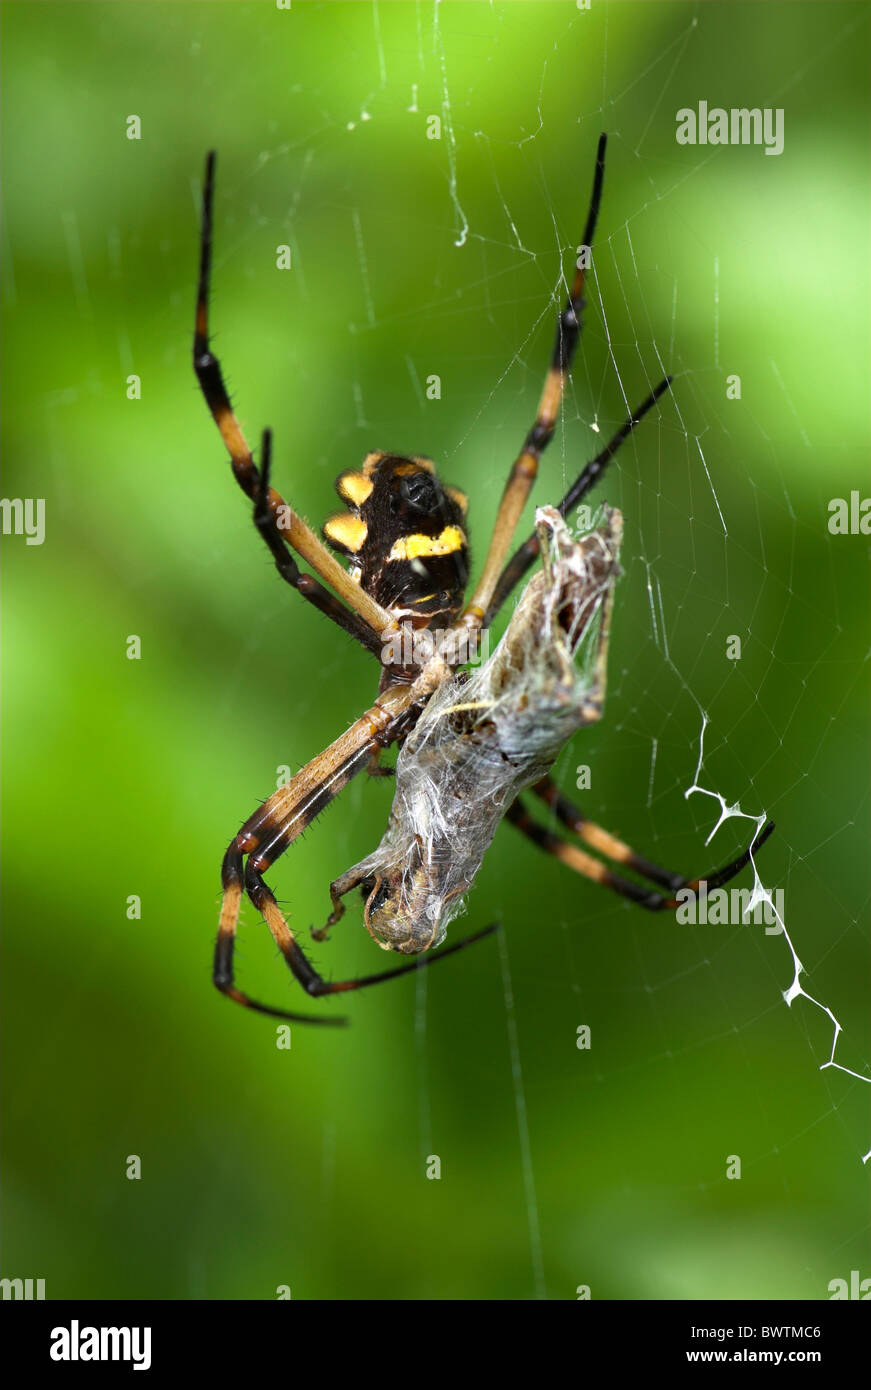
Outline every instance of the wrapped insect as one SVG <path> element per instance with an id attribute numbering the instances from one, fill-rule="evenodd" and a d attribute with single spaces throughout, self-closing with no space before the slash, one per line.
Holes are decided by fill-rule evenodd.
<path id="1" fill-rule="evenodd" d="M 377 849 L 331 885 L 334 909 L 329 926 L 342 915 L 341 897 L 359 886 L 365 897 L 364 921 L 371 935 L 385 948 L 412 955 L 442 943 L 450 921 L 457 916 L 500 822 L 520 792 L 545 778 L 568 739 L 581 727 L 600 718 L 605 695 L 608 634 L 622 535 L 622 513 L 604 506 L 599 525 L 575 541 L 557 509 L 542 506 L 535 515 L 543 566 L 527 584 L 494 655 L 472 672 L 460 672 L 437 688 L 402 748 L 396 766 L 396 789 L 387 829 Z"/>

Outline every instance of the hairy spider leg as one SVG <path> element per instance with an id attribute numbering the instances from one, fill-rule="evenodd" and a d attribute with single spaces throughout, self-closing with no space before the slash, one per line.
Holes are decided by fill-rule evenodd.
<path id="1" fill-rule="evenodd" d="M 557 509 L 564 518 L 568 518 L 568 514 L 594 486 L 622 444 L 671 384 L 672 377 L 668 376 L 661 381 L 636 410 L 632 413 L 600 453 L 587 463 L 581 473 L 558 504 Z M 506 564 L 496 584 L 485 616 L 484 625 L 489 626 L 511 592 L 536 561 L 540 553 L 540 542 L 535 531 Z"/>
<path id="2" fill-rule="evenodd" d="M 383 634 L 378 633 L 348 609 L 312 576 L 300 570 L 284 542 L 276 518 L 276 511 L 270 503 L 270 488 L 272 432 L 268 429 L 263 432 L 261 450 L 261 467 L 254 500 L 254 524 L 271 552 L 279 575 L 313 604 L 321 612 L 357 640 L 379 659 L 384 645 Z"/>
<path id="3" fill-rule="evenodd" d="M 649 911 L 675 910 L 680 905 L 673 894 L 682 889 L 690 889 L 700 898 L 734 878 L 748 863 L 774 830 L 774 822 L 768 822 L 757 835 L 749 848 L 726 865 L 704 876 L 689 879 L 660 868 L 638 855 L 621 841 L 589 822 L 556 792 L 552 785 L 543 791 L 541 783 L 532 789 L 552 806 L 559 819 L 607 857 L 669 889 L 672 897 L 650 889 L 614 873 L 609 866 L 564 838 L 550 831 L 533 819 L 519 800 L 515 801 L 507 813 L 507 819 L 537 846 L 583 876 L 610 889 Z"/>
<path id="4" fill-rule="evenodd" d="M 210 351 L 208 309 L 212 256 L 212 217 L 216 155 L 213 150 L 207 157 L 203 193 L 200 265 L 193 346 L 193 365 L 202 393 L 228 450 L 236 481 L 261 514 L 268 509 L 275 521 L 270 537 L 259 523 L 258 527 L 278 563 L 274 543 L 276 536 L 298 553 L 347 605 L 346 609 L 311 576 L 302 574 L 291 560 L 278 570 L 287 582 L 371 652 L 374 646 L 372 635 L 397 629 L 393 617 L 358 586 L 301 518 L 287 505 L 275 489 L 262 484 L 260 475 L 230 402 L 218 358 Z"/>
<path id="5" fill-rule="evenodd" d="M 562 797 L 550 777 L 544 777 L 531 790 L 553 809 L 558 819 L 607 857 L 670 890 L 671 895 L 686 887 L 701 898 L 738 874 L 774 831 L 774 822 L 767 822 L 749 848 L 728 864 L 701 878 L 689 879 L 670 873 L 642 858 L 616 837 L 589 822 L 572 804 Z M 536 845 L 585 877 L 610 889 L 650 911 L 674 910 L 680 905 L 675 897 L 651 890 L 622 877 L 594 856 L 538 823 L 528 813 L 519 797 L 509 808 L 506 818 Z M 602 715 L 606 689 L 608 648 L 613 597 L 612 587 L 603 606 L 593 678 L 584 711 L 587 722 L 595 722 Z"/>
<path id="6" fill-rule="evenodd" d="M 504 565 L 514 534 L 537 474 L 540 458 L 553 436 L 566 382 L 581 333 L 587 270 L 587 254 L 580 256 L 567 303 L 559 316 L 554 346 L 535 420 L 513 465 L 504 490 L 480 579 L 462 614 L 461 622 L 470 627 L 482 627 L 500 573 Z M 593 185 L 582 245 L 588 252 L 592 246 L 602 195 L 607 137 L 604 133 L 599 137 Z"/>
<path id="7" fill-rule="evenodd" d="M 262 1004 L 240 991 L 234 984 L 233 956 L 243 889 L 263 917 L 289 968 L 308 995 L 318 997 L 359 989 L 423 968 L 486 936 L 497 927 L 495 923 L 441 951 L 391 970 L 353 979 L 331 982 L 324 980 L 302 950 L 262 875 L 369 762 L 374 752 L 399 738 L 404 730 L 403 718 L 412 706 L 412 688 L 390 690 L 325 751 L 306 766 L 287 786 L 278 789 L 243 825 L 227 849 L 222 866 L 223 901 L 214 958 L 213 981 L 217 988 L 238 1004 L 262 1013 L 292 1021 L 341 1026 L 348 1021 L 343 1017 L 304 1015 Z"/>

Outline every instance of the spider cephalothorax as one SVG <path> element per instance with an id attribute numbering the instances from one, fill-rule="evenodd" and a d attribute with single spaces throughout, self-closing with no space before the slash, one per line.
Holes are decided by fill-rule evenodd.
<path id="1" fill-rule="evenodd" d="M 361 471 L 344 473 L 336 480 L 336 490 L 349 509 L 329 518 L 322 529 L 327 542 L 350 559 L 350 574 L 375 600 L 398 617 L 411 619 L 415 626 L 449 626 L 461 609 L 468 577 L 468 544 L 465 529 L 466 496 L 457 489 L 442 486 L 431 460 L 421 457 L 410 458 L 378 451 L 368 454 Z"/>
<path id="2" fill-rule="evenodd" d="M 260 1004 L 235 987 L 233 953 L 243 891 L 259 909 L 298 984 L 311 996 L 333 995 L 406 973 L 486 935 L 492 927 L 395 970 L 343 981 L 326 981 L 308 960 L 263 875 L 350 781 L 363 770 L 375 771 L 383 748 L 400 746 L 396 792 L 386 832 L 376 852 L 330 884 L 333 911 L 317 940 L 343 915 L 342 896 L 355 887 L 363 892 L 366 927 L 381 946 L 406 954 L 422 953 L 440 941 L 503 817 L 567 867 L 652 911 L 674 908 L 678 889 L 708 892 L 739 872 L 773 827 L 769 824 L 742 855 L 706 878 L 689 880 L 649 862 L 566 802 L 547 773 L 573 730 L 600 717 L 604 700 L 609 618 L 621 525 L 619 513 L 605 511 L 605 525 L 577 541 L 563 523 L 592 488 L 623 442 L 671 384 L 668 377 L 659 383 L 598 454 L 587 463 L 556 508 L 539 509 L 537 529 L 509 559 L 514 536 L 556 422 L 581 329 L 589 254 L 578 257 L 535 418 L 508 476 L 480 577 L 470 597 L 465 594 L 468 572 L 465 494 L 441 484 L 430 459 L 381 452 L 369 453 L 360 470 L 343 473 L 335 485 L 348 510 L 326 521 L 324 538 L 350 562 L 347 571 L 270 484 L 271 436 L 266 430 L 258 469 L 234 413 L 207 333 L 215 155 L 207 158 L 193 358 L 198 381 L 230 455 L 236 480 L 253 504 L 253 518 L 283 580 L 376 658 L 380 668 L 378 695 L 363 715 L 255 812 L 233 837 L 222 864 L 223 901 L 213 968 L 214 985 L 237 1003 L 274 1016 L 308 1022 L 339 1023 L 345 1019 L 302 1015 Z M 541 555 L 545 566 L 527 585 L 498 650 L 472 673 L 458 672 L 497 613 Z M 601 199 L 606 139 L 600 138 L 582 249 L 590 253 Z M 518 795 L 528 788 L 591 852 L 530 816 Z M 589 631 L 596 647 L 578 675 L 572 664 Z M 304 559 L 314 573 L 301 572 L 292 552 Z"/>

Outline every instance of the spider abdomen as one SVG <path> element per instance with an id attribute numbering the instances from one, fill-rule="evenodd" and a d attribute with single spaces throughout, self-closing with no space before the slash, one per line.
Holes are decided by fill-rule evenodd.
<path id="1" fill-rule="evenodd" d="M 448 627 L 460 611 L 468 578 L 469 556 L 465 524 L 466 502 L 464 494 L 441 483 L 430 459 L 377 452 L 369 453 L 360 471 L 341 474 L 335 488 L 349 510 L 329 518 L 322 529 L 327 542 L 350 559 L 352 576 L 385 609 L 420 626 Z"/>

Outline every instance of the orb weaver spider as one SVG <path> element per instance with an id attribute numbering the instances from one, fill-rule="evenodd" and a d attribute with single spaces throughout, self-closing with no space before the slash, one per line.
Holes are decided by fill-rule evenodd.
<path id="1" fill-rule="evenodd" d="M 231 407 L 218 359 L 208 348 L 215 153 L 208 154 L 205 173 L 193 365 L 202 392 L 227 448 L 236 480 L 253 505 L 253 520 L 283 580 L 378 659 L 381 674 L 377 697 L 363 716 L 247 818 L 227 849 L 222 866 L 223 899 L 213 967 L 214 985 L 236 1003 L 275 1017 L 322 1024 L 345 1024 L 346 1018 L 304 1015 L 258 1003 L 234 984 L 233 953 L 243 890 L 260 912 L 293 975 L 310 997 L 335 995 L 393 978 L 452 954 L 493 931 L 496 923 L 422 960 L 420 954 L 442 941 L 447 921 L 455 915 L 502 817 L 569 868 L 652 911 L 675 908 L 679 889 L 704 893 L 737 875 L 774 828 L 769 822 L 746 852 L 704 879 L 686 879 L 643 858 L 564 799 L 548 775 L 561 748 L 576 729 L 601 717 L 604 698 L 608 631 L 622 524 L 620 514 L 605 507 L 604 523 L 575 543 L 563 520 L 591 490 L 618 449 L 672 383 L 664 378 L 576 479 L 556 508 L 539 508 L 534 533 L 508 558 L 516 529 L 555 426 L 582 325 L 586 274 L 603 188 L 606 138 L 599 138 L 592 192 L 580 255 L 555 342 L 535 420 L 508 475 L 480 579 L 464 604 L 468 575 L 465 494 L 440 482 L 431 459 L 379 451 L 368 454 L 360 469 L 341 473 L 335 487 L 347 510 L 325 522 L 323 538 L 350 562 L 347 571 L 271 485 L 271 433 L 264 431 L 259 470 Z M 366 927 L 379 945 L 416 959 L 392 971 L 329 982 L 310 964 L 263 875 L 359 772 L 384 773 L 377 758 L 391 744 L 400 745 L 396 793 L 386 835 L 375 853 L 331 884 L 332 912 L 318 939 L 343 915 L 342 895 L 360 887 Z M 498 650 L 473 677 L 457 668 L 467 659 L 468 640 L 485 630 L 539 556 L 544 564 L 525 589 Z M 528 788 L 588 850 L 533 820 L 517 797 Z M 411 634 L 431 638 L 423 653 L 386 658 L 395 639 Z M 580 679 L 573 662 L 582 645 L 591 643 L 591 664 Z M 648 881 L 650 888 L 618 874 L 605 860 Z M 301 572 L 291 550 L 315 573 Z"/>

